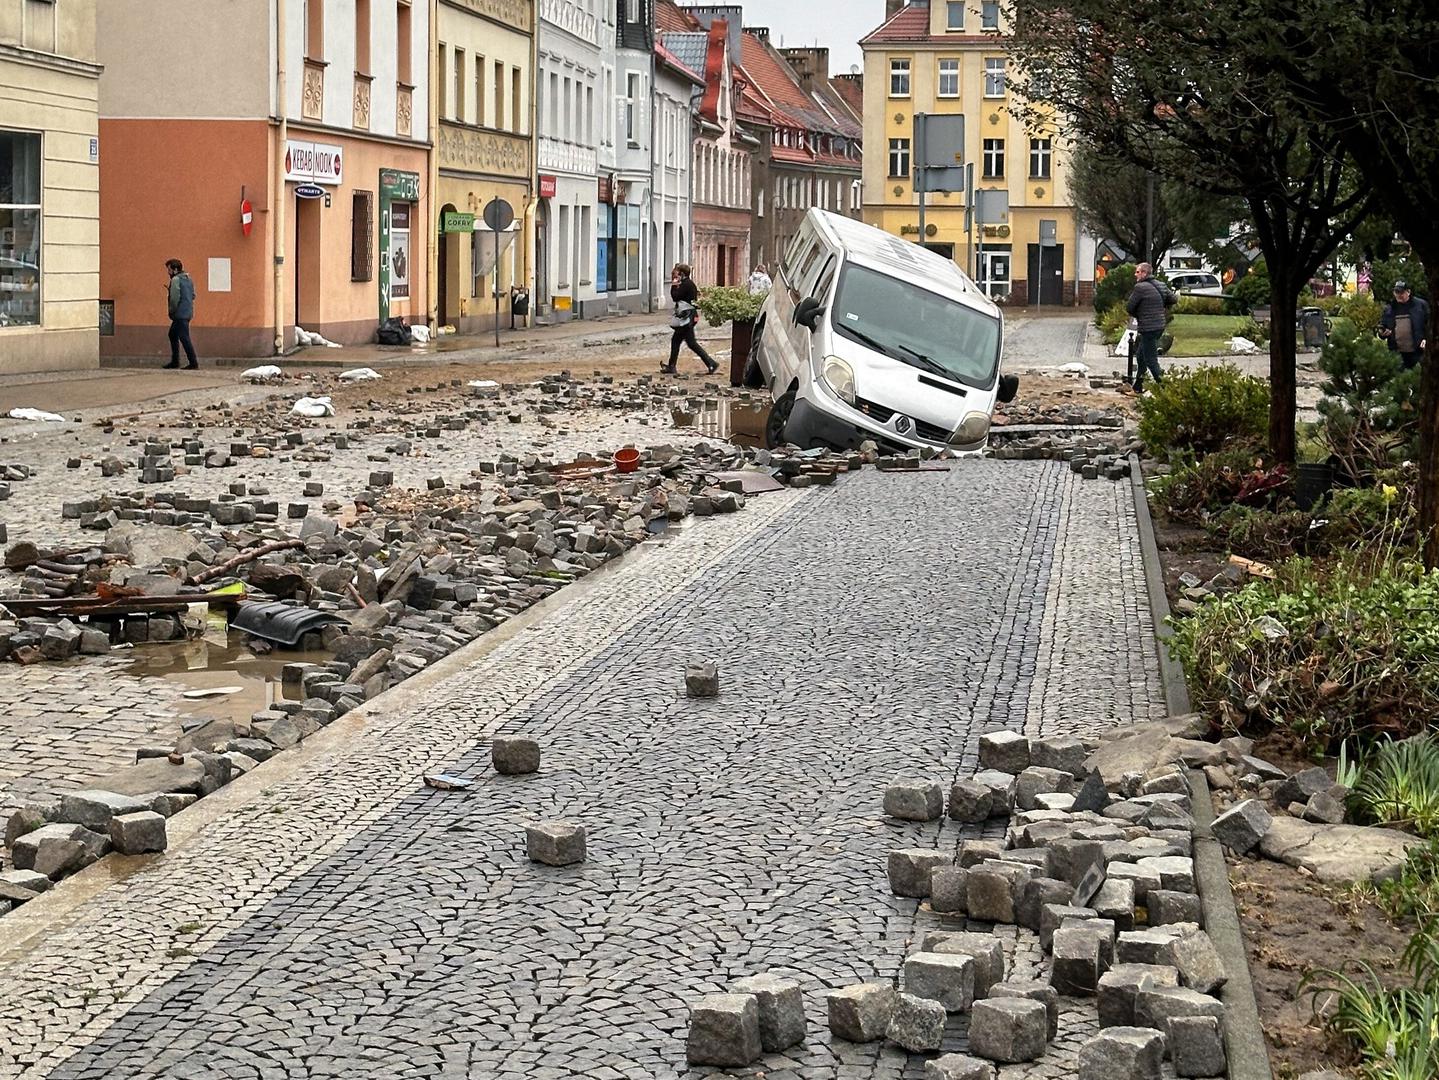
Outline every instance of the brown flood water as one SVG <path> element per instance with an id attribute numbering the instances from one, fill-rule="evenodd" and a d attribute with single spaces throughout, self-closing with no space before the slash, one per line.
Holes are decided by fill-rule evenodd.
<path id="1" fill-rule="evenodd" d="M 209 719 L 244 719 L 278 700 L 298 700 L 301 696 L 299 685 L 283 686 L 280 672 L 287 663 L 323 663 L 332 658 L 329 654 L 277 649 L 268 655 L 259 655 L 240 643 L 244 635 L 232 634 L 228 645 L 220 647 L 203 639 L 173 644 L 142 645 L 136 648 L 133 659 L 124 669 L 125 673 L 137 677 L 161 678 L 173 686 L 176 694 L 175 707 L 187 715 Z M 184 691 L 238 686 L 238 692 L 206 698 L 184 698 Z"/>
<path id="2" fill-rule="evenodd" d="M 672 417 L 675 427 L 693 429 L 705 437 L 724 440 L 743 446 L 762 446 L 769 405 L 767 401 L 747 401 L 725 397 L 700 401 L 691 400 L 672 409 Z"/>

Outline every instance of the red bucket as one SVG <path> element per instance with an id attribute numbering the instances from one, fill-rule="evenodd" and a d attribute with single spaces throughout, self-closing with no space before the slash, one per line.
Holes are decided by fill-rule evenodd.
<path id="1" fill-rule="evenodd" d="M 613 459 L 616 469 L 619 473 L 633 473 L 638 467 L 641 454 L 636 448 L 624 448 L 614 453 Z"/>

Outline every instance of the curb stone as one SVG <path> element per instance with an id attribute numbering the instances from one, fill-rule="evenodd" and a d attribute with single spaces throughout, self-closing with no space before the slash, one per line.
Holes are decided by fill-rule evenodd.
<path id="1" fill-rule="evenodd" d="M 1209 787 L 1202 771 L 1188 770 L 1195 826 L 1193 857 L 1197 888 L 1202 902 L 1205 928 L 1219 953 L 1229 978 L 1219 994 L 1226 1010 L 1225 1041 L 1230 1080 L 1273 1080 L 1243 937 L 1223 852 L 1209 829 L 1215 815 Z M 1138 455 L 1131 455 L 1131 480 L 1143 562 L 1158 645 L 1165 699 L 1170 715 L 1183 715 L 1192 711 L 1181 664 L 1168 654 L 1167 641 L 1173 632 L 1166 621 L 1170 613 L 1164 586 L 1157 543 Z"/>

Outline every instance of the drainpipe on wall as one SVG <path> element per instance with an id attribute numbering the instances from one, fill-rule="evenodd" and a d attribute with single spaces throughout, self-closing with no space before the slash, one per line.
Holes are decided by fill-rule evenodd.
<path id="1" fill-rule="evenodd" d="M 271 214 L 273 229 L 274 258 L 273 299 L 274 351 L 277 356 L 284 353 L 284 281 L 286 196 L 284 159 L 288 136 L 286 87 L 286 0 L 276 0 L 276 65 L 275 78 L 276 112 L 278 120 L 275 153 L 275 170 L 272 183 Z"/>
<path id="2" fill-rule="evenodd" d="M 537 2 L 530 2 L 529 7 L 531 23 L 530 69 L 529 74 L 529 171 L 527 186 L 530 194 L 524 218 L 526 262 L 522 282 L 526 287 L 531 301 L 523 323 L 527 327 L 534 327 L 538 296 L 537 262 L 538 256 L 537 235 L 537 217 L 540 200 L 538 185 L 538 121 L 539 117 L 538 94 L 539 83 L 538 58 L 539 13 Z"/>
<path id="3" fill-rule="evenodd" d="M 438 266 L 438 209 L 442 204 L 438 200 L 439 146 L 438 88 L 435 69 L 435 59 L 438 54 L 438 0 L 428 0 L 428 52 L 426 64 L 429 151 L 426 201 L 421 206 L 428 206 L 427 265 L 428 274 L 427 291 L 428 324 L 438 332 L 442 315 L 438 309 L 438 276 L 442 271 Z"/>
<path id="4" fill-rule="evenodd" d="M 663 220 L 663 206 L 656 199 L 656 145 L 657 137 L 655 119 L 658 112 L 657 69 L 655 58 L 656 33 L 654 23 L 654 10 L 650 7 L 649 46 L 648 50 L 650 98 L 647 120 L 649 129 L 649 210 L 650 226 L 648 239 L 651 245 L 649 260 L 652 268 L 658 263 L 662 250 Z M 653 313 L 656 309 L 656 288 L 646 288 L 646 312 Z"/>

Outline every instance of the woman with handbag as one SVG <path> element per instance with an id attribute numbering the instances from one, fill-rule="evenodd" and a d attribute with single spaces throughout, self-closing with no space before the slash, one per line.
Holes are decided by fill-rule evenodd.
<path id="1" fill-rule="evenodd" d="M 698 290 L 690 277 L 691 269 L 689 265 L 681 263 L 673 267 L 671 281 L 671 296 L 675 306 L 670 325 L 673 330 L 668 364 L 661 368 L 662 374 L 677 374 L 676 366 L 681 344 L 687 345 L 705 363 L 708 374 L 714 374 L 718 369 L 718 365 L 698 343 L 695 336 L 695 328 L 699 314 L 696 305 Z"/>

